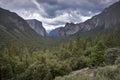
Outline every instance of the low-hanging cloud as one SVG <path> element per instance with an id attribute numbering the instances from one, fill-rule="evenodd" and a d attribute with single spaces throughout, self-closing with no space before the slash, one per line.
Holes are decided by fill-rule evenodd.
<path id="1" fill-rule="evenodd" d="M 63 26 L 66 22 L 76 22 L 74 23 L 82 22 L 101 12 L 103 9 L 114 3 L 119 0 L 21 0 L 23 1 L 19 0 L 0 0 L 0 7 L 11 10 L 11 11 L 15 12 L 21 16 L 22 17 L 26 19 L 36 19 L 42 21 L 44 26 L 47 30 L 50 30 L 55 28 L 59 26 Z"/>

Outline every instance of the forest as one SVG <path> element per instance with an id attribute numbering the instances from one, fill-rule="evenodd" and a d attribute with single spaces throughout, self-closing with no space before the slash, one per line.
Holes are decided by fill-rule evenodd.
<path id="1" fill-rule="evenodd" d="M 0 80 L 120 80 L 120 0 L 0 0 Z"/>
<path id="2" fill-rule="evenodd" d="M 33 47 L 31 46 L 28 47 L 27 44 L 23 46 L 15 43 L 9 43 L 5 46 L 4 47 L 0 47 L 0 57 L 0 76 L 2 80 L 119 80 L 120 78 L 120 43 L 119 28 L 118 31 L 109 33 L 107 34 L 99 34 L 96 36 L 90 36 L 82 37 L 78 35 L 73 39 L 68 39 L 67 43 L 64 39 L 62 42 L 51 40 L 54 45 L 47 47 L 41 49 L 41 48 L 34 47 L 34 51 L 32 49 Z M 88 68 L 87 72 L 86 73 L 82 73 L 80 72 L 76 74 L 71 73 L 78 70 L 85 69 L 83 68 Z M 88 74 L 91 74 L 91 73 L 95 74 L 92 77 Z M 59 46 L 54 46 L 57 45 Z"/>

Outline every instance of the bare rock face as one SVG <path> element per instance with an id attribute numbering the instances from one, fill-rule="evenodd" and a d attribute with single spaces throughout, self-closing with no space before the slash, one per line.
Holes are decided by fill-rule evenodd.
<path id="1" fill-rule="evenodd" d="M 65 27 L 60 30 L 60 36 L 65 36 L 63 37 L 68 36 L 69 36 L 78 32 L 80 28 L 78 24 L 70 23 L 66 23 Z"/>
<path id="2" fill-rule="evenodd" d="M 42 24 L 43 23 L 37 20 L 33 19 L 31 20 L 27 20 L 27 22 L 33 30 L 35 30 L 36 33 L 42 36 L 46 36 L 46 31 L 43 26 Z"/>
<path id="3" fill-rule="evenodd" d="M 85 32 L 90 31 L 96 28 L 100 28 L 104 30 L 105 29 L 107 29 L 115 25 L 116 25 L 120 24 L 120 1 L 112 5 L 104 10 L 103 11 L 103 12 L 97 15 L 86 21 L 82 23 L 77 24 L 71 23 L 66 23 L 65 27 L 60 30 L 59 33 L 60 35 L 64 37 L 64 36 L 68 36 L 73 35 L 76 33 L 81 32 Z"/>

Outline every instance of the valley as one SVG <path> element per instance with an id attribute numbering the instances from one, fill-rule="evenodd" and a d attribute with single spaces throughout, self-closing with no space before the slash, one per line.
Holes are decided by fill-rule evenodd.
<path id="1" fill-rule="evenodd" d="M 18 14 L 9 10 L 1 8 L 0 9 L 0 80 L 119 80 L 120 78 L 120 1 L 117 2 L 104 9 L 102 12 L 83 22 L 77 23 L 65 23 L 65 25 L 51 30 L 51 32 L 47 33 L 47 30 L 43 27 L 44 19 L 43 22 L 36 19 L 25 19 Z"/>

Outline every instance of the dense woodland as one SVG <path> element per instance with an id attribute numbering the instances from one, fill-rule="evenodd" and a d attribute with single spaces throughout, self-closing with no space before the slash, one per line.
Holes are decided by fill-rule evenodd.
<path id="1" fill-rule="evenodd" d="M 30 43 L 22 45 L 17 44 L 13 42 L 9 42 L 5 45 L 1 47 L 0 48 L 0 76 L 1 80 L 119 80 L 120 78 L 120 37 L 119 32 L 120 34 L 120 29 L 118 28 L 117 30 L 106 33 L 101 33 L 96 36 L 90 36 L 82 37 L 78 35 L 73 39 L 67 39 L 67 42 L 63 40 L 59 41 L 55 40 L 51 40 L 53 45 L 50 45 L 48 41 L 48 46 L 46 47 L 47 43 L 47 41 L 45 41 L 46 44 L 42 44 L 44 48 L 40 48 L 41 44 L 34 42 L 35 43 L 32 43 L 37 45 L 36 47 L 30 46 L 27 44 L 31 45 Z M 95 74 L 94 78 L 87 75 L 81 74 L 72 75 L 71 72 L 82 69 L 87 67 Z"/>

